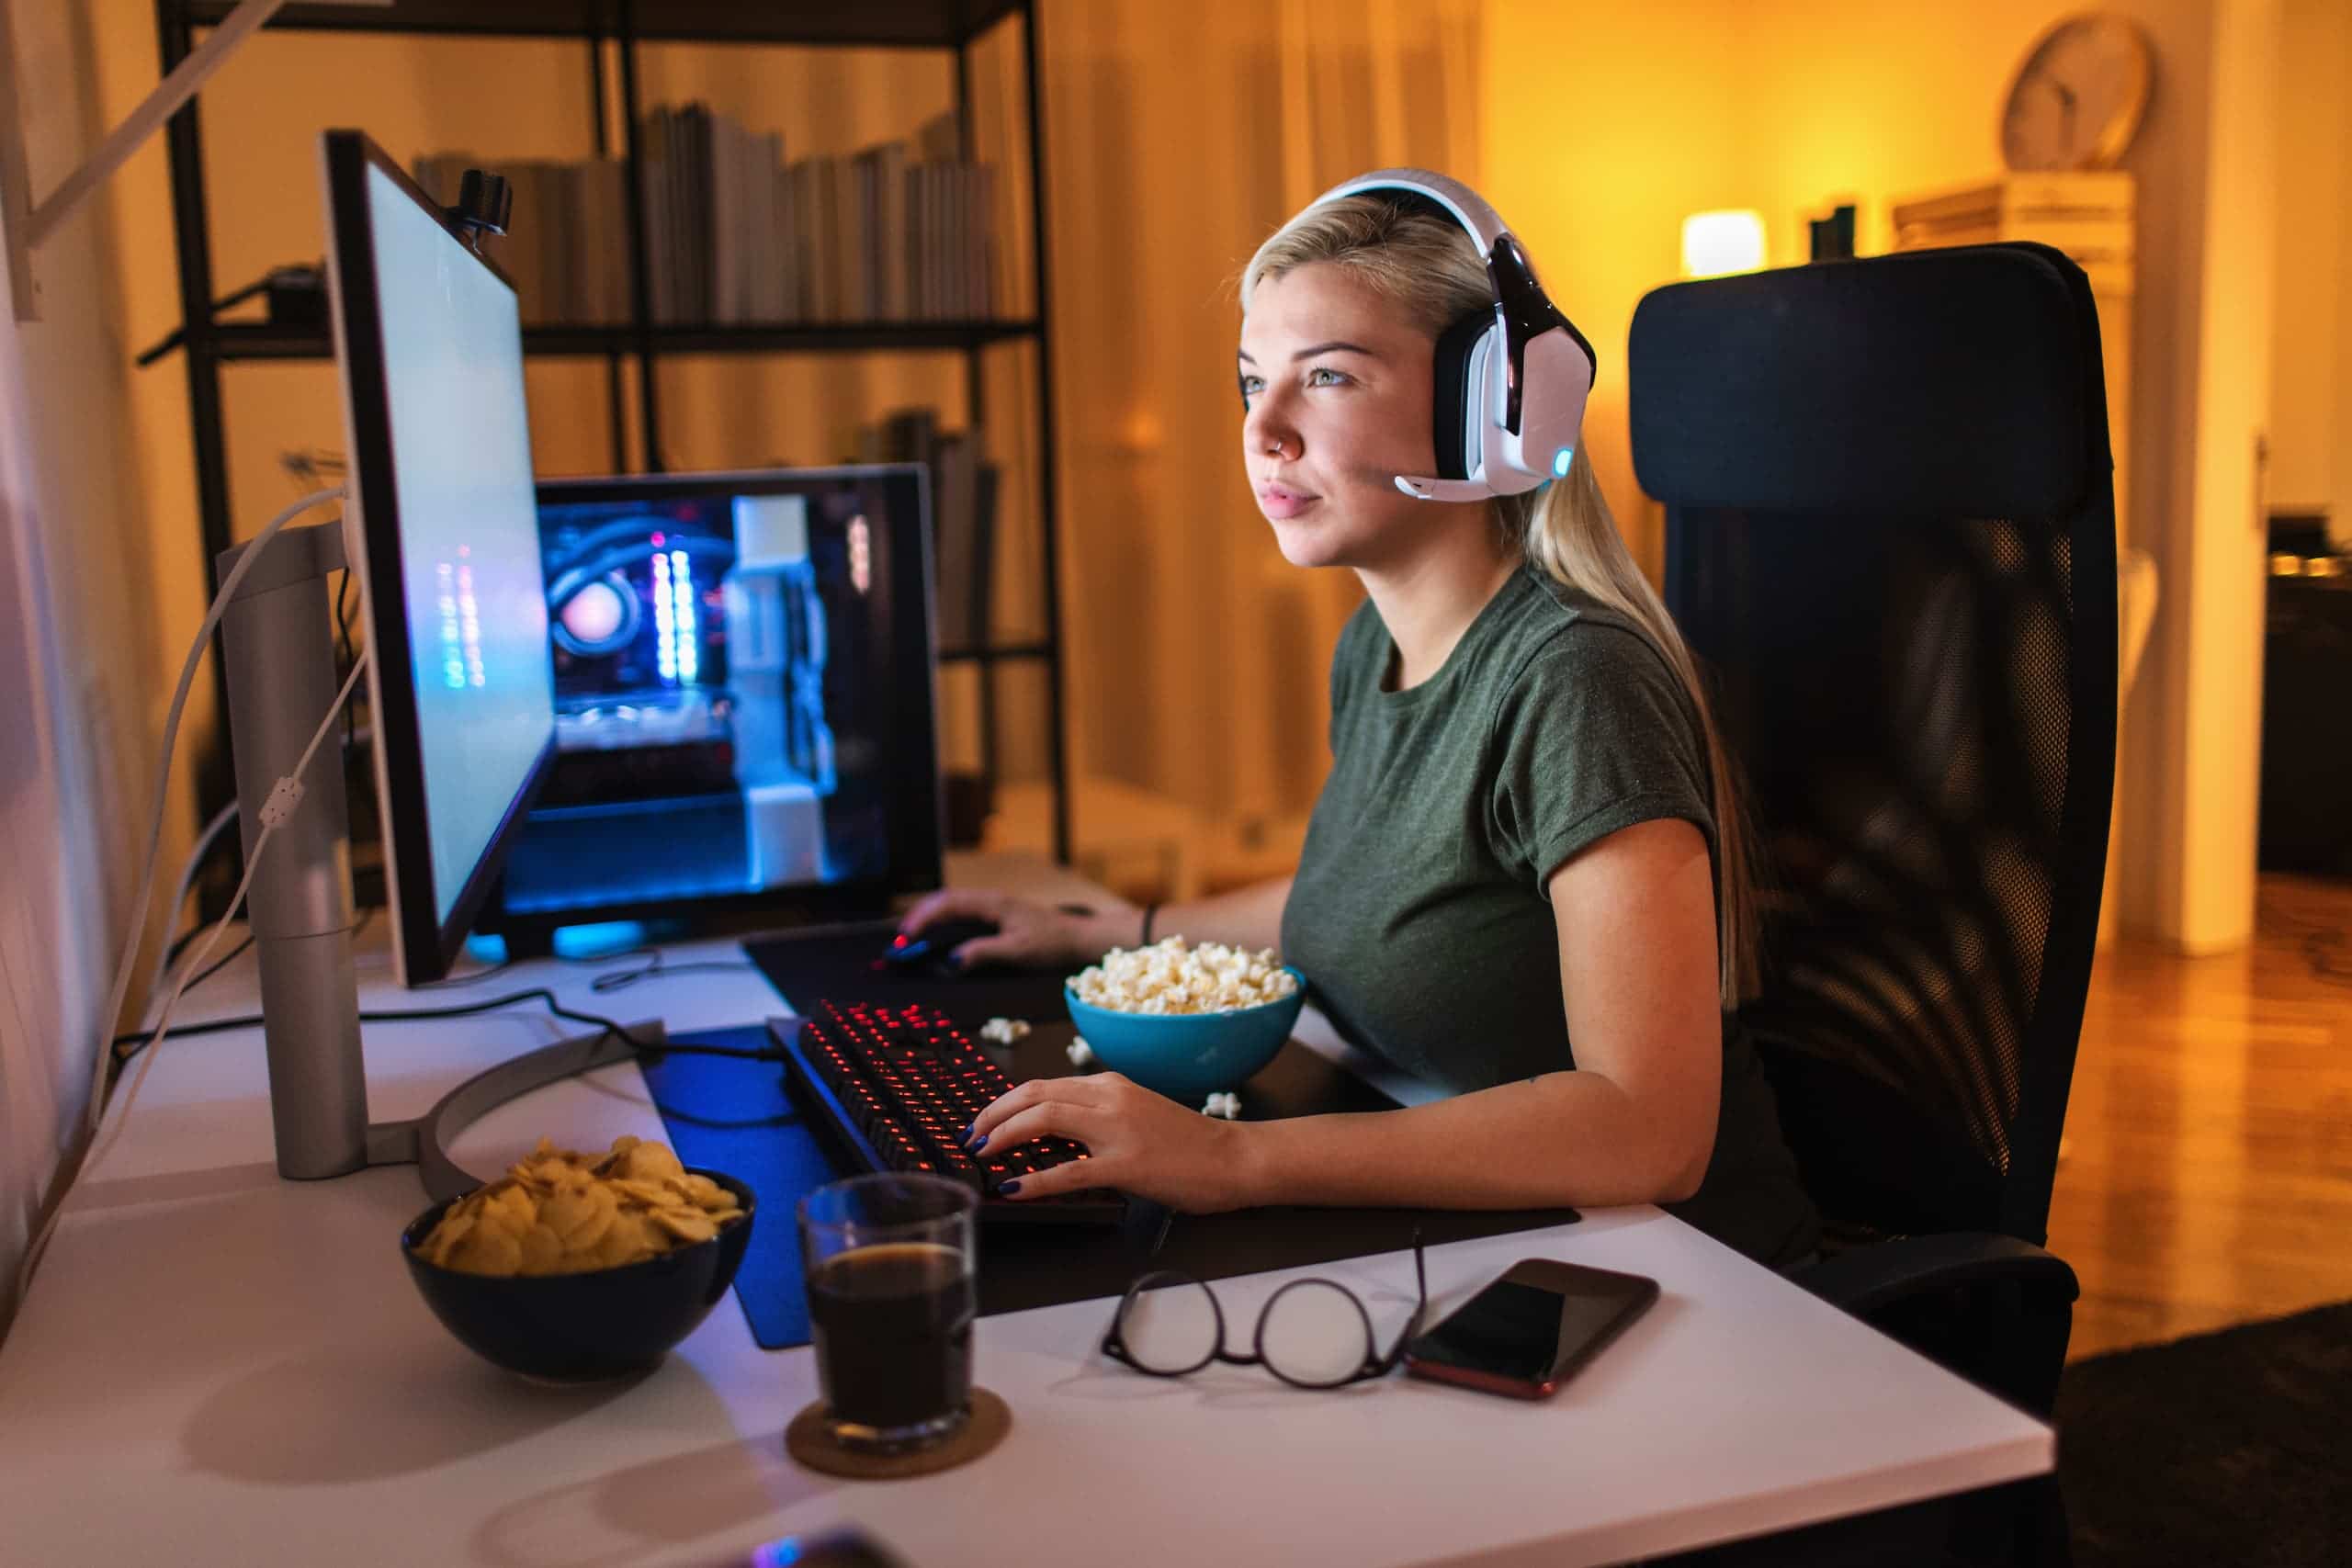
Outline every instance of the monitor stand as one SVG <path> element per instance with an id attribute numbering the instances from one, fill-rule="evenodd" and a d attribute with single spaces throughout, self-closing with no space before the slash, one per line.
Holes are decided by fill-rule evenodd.
<path id="1" fill-rule="evenodd" d="M 449 1156 L 447 1145 L 461 1129 L 509 1099 L 577 1073 L 616 1063 L 666 1038 L 659 1020 L 627 1024 L 635 1043 L 603 1030 L 572 1037 L 501 1064 L 467 1081 L 414 1121 L 369 1124 L 352 938 L 355 926 L 342 748 L 329 743 L 312 756 L 300 805 L 276 831 L 248 889 L 247 916 L 257 956 L 277 1170 L 292 1180 L 335 1178 L 375 1165 L 416 1164 L 428 1193 L 440 1200 L 480 1185 Z M 271 539 L 224 612 L 221 629 L 242 833 L 248 849 L 258 840 L 260 808 L 331 713 L 338 687 L 327 577 L 347 565 L 341 522 L 287 528 Z M 216 569 L 224 579 L 251 545 L 241 545 L 219 556 Z"/>

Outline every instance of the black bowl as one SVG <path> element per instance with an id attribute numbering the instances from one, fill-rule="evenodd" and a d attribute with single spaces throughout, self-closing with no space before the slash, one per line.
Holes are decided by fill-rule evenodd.
<path id="1" fill-rule="evenodd" d="M 744 1212 L 713 1237 L 635 1264 L 576 1274 L 496 1278 L 447 1269 L 424 1259 L 416 1250 L 455 1199 L 434 1204 L 402 1232 L 400 1250 L 428 1307 L 462 1344 L 498 1366 L 537 1380 L 571 1382 L 622 1377 L 648 1369 L 700 1324 L 730 1286 L 745 1253 L 755 1204 L 752 1190 L 727 1175 L 706 1169 L 696 1171 L 732 1193 Z"/>

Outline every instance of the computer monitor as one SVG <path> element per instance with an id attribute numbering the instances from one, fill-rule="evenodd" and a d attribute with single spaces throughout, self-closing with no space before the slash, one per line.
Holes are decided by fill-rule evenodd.
<path id="1" fill-rule="evenodd" d="M 518 305 L 514 287 L 467 243 L 462 231 L 363 133 L 336 130 L 322 137 L 328 214 L 330 310 L 345 406 L 348 563 L 360 579 L 388 902 L 400 976 L 411 986 L 447 975 L 555 755 L 555 695 L 525 396 Z"/>
<path id="2" fill-rule="evenodd" d="M 546 657 L 553 669 L 558 755 L 547 786 L 521 830 L 484 928 L 514 932 L 613 919 L 809 918 L 877 912 L 894 893 L 939 886 L 943 826 L 934 725 L 934 655 L 926 477 L 920 465 L 553 480 L 538 486 L 538 544 L 546 584 Z"/>

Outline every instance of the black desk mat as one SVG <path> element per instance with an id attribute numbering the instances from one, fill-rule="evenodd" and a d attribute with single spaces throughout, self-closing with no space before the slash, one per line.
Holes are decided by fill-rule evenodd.
<path id="1" fill-rule="evenodd" d="M 1215 1215 L 1175 1215 L 1155 1204 L 1133 1200 L 1129 1223 L 1120 1227 L 989 1223 L 980 1235 L 979 1307 L 986 1315 L 1121 1293 L 1147 1268 L 1175 1268 L 1210 1280 L 1336 1260 L 1407 1247 L 1417 1224 L 1429 1245 L 1555 1225 L 1577 1218 L 1573 1209 L 1487 1212 L 1270 1207 Z M 837 1175 L 785 1091 L 781 1064 L 674 1055 L 647 1062 L 645 1071 L 673 1145 L 685 1163 L 724 1170 L 752 1186 L 760 1208 L 736 1287 L 756 1342 L 782 1350 L 808 1341 L 795 1216 L 799 1197 Z M 1072 1074 L 1065 1050 L 1073 1032 L 1062 1002 L 1060 975 L 989 970 L 953 979 L 871 969 L 890 928 L 881 925 L 751 940 L 745 949 L 785 997 L 802 1007 L 821 999 L 936 1007 L 971 1035 L 992 1015 L 1026 1019 L 1033 1032 L 1014 1048 L 985 1047 L 1016 1079 Z M 1239 1089 L 1244 1119 L 1396 1108 L 1387 1097 L 1295 1041 Z M 756 1026 L 681 1037 L 681 1042 L 753 1049 L 769 1042 Z"/>

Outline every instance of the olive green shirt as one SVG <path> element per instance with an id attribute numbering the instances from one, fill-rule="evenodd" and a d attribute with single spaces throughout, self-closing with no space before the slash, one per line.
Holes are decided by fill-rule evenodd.
<path id="1" fill-rule="evenodd" d="M 1610 833 L 1648 819 L 1682 818 L 1716 840 L 1703 728 L 1679 678 L 1634 623 L 1602 604 L 1522 569 L 1491 597 L 1435 674 L 1408 691 L 1391 690 L 1396 649 L 1373 604 L 1361 605 L 1340 635 L 1331 671 L 1331 770 L 1316 807 L 1283 921 L 1283 955 L 1307 977 L 1310 997 L 1349 1042 L 1429 1082 L 1458 1094 L 1572 1067 L 1549 878 L 1566 860 Z M 1735 1015 L 1725 1015 L 1721 1114 L 1713 1158 L 1699 1193 L 1672 1211 L 1748 1256 L 1779 1266 L 1803 1258 L 1818 1242 L 1817 1220 L 1783 1142 L 1770 1086 Z"/>

